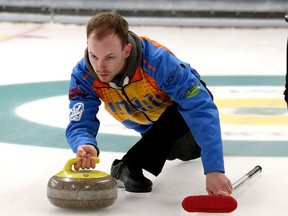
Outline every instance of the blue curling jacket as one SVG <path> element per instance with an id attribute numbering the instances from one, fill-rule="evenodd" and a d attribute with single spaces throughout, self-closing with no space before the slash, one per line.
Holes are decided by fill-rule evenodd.
<path id="1" fill-rule="evenodd" d="M 70 122 L 66 130 L 66 136 L 69 144 L 74 152 L 77 153 L 77 147 L 84 144 L 93 144 L 97 149 L 97 140 L 95 139 L 100 125 L 97 115 L 101 101 L 105 104 L 105 109 L 116 119 L 126 127 L 134 130 L 140 133 L 145 133 L 159 117 L 168 106 L 175 102 L 179 105 L 179 111 L 185 120 L 195 139 L 201 148 L 201 158 L 205 174 L 211 172 L 224 172 L 223 150 L 218 111 L 216 106 L 205 88 L 201 83 L 199 74 L 187 63 L 181 61 L 170 51 L 165 47 L 150 39 L 143 37 L 139 37 L 130 31 L 129 40 L 133 47 L 127 63 L 127 67 L 123 77 L 117 77 L 109 83 L 103 83 L 99 80 L 90 63 L 87 54 L 87 49 L 85 52 L 85 58 L 81 59 L 74 68 L 71 77 L 69 93 L 70 105 Z"/>

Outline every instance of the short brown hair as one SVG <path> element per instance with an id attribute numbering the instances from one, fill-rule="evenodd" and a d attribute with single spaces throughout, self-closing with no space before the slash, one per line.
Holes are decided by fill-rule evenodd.
<path id="1" fill-rule="evenodd" d="M 122 48 L 124 45 L 128 43 L 128 37 L 129 25 L 127 21 L 124 18 L 114 11 L 109 11 L 111 12 L 101 12 L 96 15 L 89 20 L 86 31 L 87 38 L 93 33 L 97 39 L 102 39 L 106 36 L 112 33 L 117 34 L 120 39 L 122 44 Z"/>

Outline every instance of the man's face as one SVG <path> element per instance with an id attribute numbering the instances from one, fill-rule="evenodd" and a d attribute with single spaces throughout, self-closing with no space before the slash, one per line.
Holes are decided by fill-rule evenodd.
<path id="1" fill-rule="evenodd" d="M 94 70 L 101 81 L 107 83 L 111 81 L 117 75 L 123 72 L 126 66 L 126 60 L 130 54 L 132 45 L 128 43 L 122 48 L 121 42 L 119 37 L 114 34 L 110 34 L 106 36 L 100 40 L 97 39 L 93 33 L 88 38 L 87 42 L 88 46 L 88 51 L 89 59 L 91 63 Z"/>

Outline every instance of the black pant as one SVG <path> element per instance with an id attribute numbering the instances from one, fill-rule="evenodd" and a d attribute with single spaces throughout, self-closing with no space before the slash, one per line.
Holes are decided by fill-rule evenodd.
<path id="1" fill-rule="evenodd" d="M 166 160 L 172 160 L 178 158 L 185 160 L 194 158 L 188 154 L 193 154 L 197 153 L 200 157 L 200 153 L 198 145 L 196 144 L 186 123 L 178 111 L 178 104 L 175 103 L 167 108 L 160 117 L 154 124 L 143 136 L 127 153 L 124 157 L 136 166 L 140 167 L 157 176 L 161 172 Z M 191 146 L 190 152 L 185 151 L 185 146 L 187 150 L 187 146 Z M 197 147 L 194 152 L 191 148 L 198 146 Z M 183 150 L 181 153 L 181 146 L 184 146 Z M 180 158 L 182 154 L 184 158 Z M 184 156 L 188 153 L 187 157 Z M 180 147 L 179 151 L 177 147 Z M 187 142 L 184 141 L 185 138 Z M 196 158 L 197 156 L 193 157 Z"/>

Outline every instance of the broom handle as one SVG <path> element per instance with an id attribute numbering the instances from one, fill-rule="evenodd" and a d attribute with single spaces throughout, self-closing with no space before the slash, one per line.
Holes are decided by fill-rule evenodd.
<path id="1" fill-rule="evenodd" d="M 237 188 L 249 179 L 256 175 L 256 174 L 261 172 L 262 171 L 262 167 L 258 165 L 259 166 L 255 166 L 255 168 L 254 168 L 249 172 L 241 178 L 234 183 L 233 182 L 232 188 L 233 186 L 233 190 L 237 189 Z"/>

